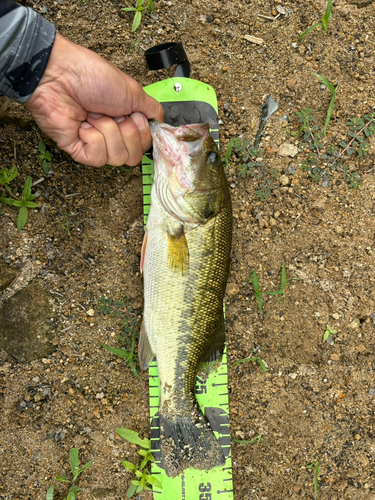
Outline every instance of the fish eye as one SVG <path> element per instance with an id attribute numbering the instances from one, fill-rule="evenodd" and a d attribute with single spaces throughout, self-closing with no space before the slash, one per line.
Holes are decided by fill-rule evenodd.
<path id="1" fill-rule="evenodd" d="M 213 151 L 209 153 L 208 158 L 207 158 L 210 163 L 212 164 L 216 163 L 216 162 L 218 158 L 218 154 L 215 152 Z"/>

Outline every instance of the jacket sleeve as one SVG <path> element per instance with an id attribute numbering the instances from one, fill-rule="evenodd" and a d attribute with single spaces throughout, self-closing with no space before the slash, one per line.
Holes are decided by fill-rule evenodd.
<path id="1" fill-rule="evenodd" d="M 34 11 L 11 0 L 0 0 L 0 96 L 4 95 L 16 101 L 23 103 L 27 101 L 38 84 L 46 68 L 55 38 L 55 26 L 40 16 Z"/>

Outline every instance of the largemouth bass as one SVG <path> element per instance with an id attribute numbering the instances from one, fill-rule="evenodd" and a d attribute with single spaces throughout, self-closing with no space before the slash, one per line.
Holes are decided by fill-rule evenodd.
<path id="1" fill-rule="evenodd" d="M 208 124 L 184 125 L 176 129 L 164 123 L 151 121 L 150 128 L 153 140 L 153 151 L 155 166 L 154 182 L 151 195 L 151 204 L 142 247 L 141 266 L 144 276 L 144 315 L 140 335 L 139 358 L 142 369 L 146 369 L 153 358 L 157 358 L 161 391 L 159 415 L 162 463 L 168 476 L 174 477 L 187 468 L 207 469 L 224 464 L 225 460 L 220 445 L 197 404 L 194 393 L 196 374 L 199 364 L 217 359 L 223 350 L 225 334 L 223 311 L 223 300 L 229 268 L 232 228 L 232 212 L 229 188 L 217 147 L 210 134 Z"/>

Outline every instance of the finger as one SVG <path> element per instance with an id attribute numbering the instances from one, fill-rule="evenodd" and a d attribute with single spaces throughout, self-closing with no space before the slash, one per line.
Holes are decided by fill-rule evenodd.
<path id="1" fill-rule="evenodd" d="M 128 150 L 121 131 L 122 124 L 131 119 L 124 117 L 119 117 L 115 120 L 110 117 L 95 113 L 88 113 L 87 122 L 93 126 L 97 130 L 101 133 L 104 139 L 107 158 L 106 162 L 110 165 L 115 166 L 120 166 L 129 161 L 130 154 Z M 138 147 L 141 147 L 139 138 L 137 142 Z"/>
<path id="2" fill-rule="evenodd" d="M 79 139 L 76 140 L 75 143 L 63 149 L 71 155 L 74 160 L 80 163 L 95 167 L 99 167 L 104 166 L 107 162 L 107 149 L 105 139 L 101 132 L 94 128 L 87 122 L 83 122 L 78 131 Z"/>
<path id="3" fill-rule="evenodd" d="M 150 132 L 149 123 L 146 117 L 141 113 L 136 112 L 130 115 L 130 119 L 134 122 L 138 129 L 139 130 L 142 147 L 143 153 L 149 150 L 151 146 L 152 142 L 152 138 Z"/>
<path id="4" fill-rule="evenodd" d="M 128 158 L 123 162 L 130 166 L 134 166 L 138 164 L 141 160 L 143 155 L 144 150 L 142 135 L 143 137 L 143 131 L 140 131 L 138 127 L 134 121 L 129 117 L 125 117 L 125 120 L 121 121 L 118 125 L 126 149 L 128 153 Z M 147 145 L 145 141 L 145 147 Z M 148 126 L 146 118 L 147 125 Z"/>
<path id="5" fill-rule="evenodd" d="M 125 75 L 127 79 L 130 89 L 130 93 L 133 94 L 133 107 L 132 111 L 136 111 L 141 113 L 145 115 L 148 119 L 155 119 L 160 121 L 164 121 L 164 111 L 160 103 L 146 93 L 135 80 Z"/>

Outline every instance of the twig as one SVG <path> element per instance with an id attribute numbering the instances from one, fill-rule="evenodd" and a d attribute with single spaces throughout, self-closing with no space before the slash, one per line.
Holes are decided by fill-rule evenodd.
<path id="1" fill-rule="evenodd" d="M 12 193 L 6 190 L 4 187 L 0 186 L 2 190 L 3 191 L 8 194 L 12 196 L 12 197 L 18 201 L 20 201 L 19 198 L 18 198 Z"/>
<path id="2" fill-rule="evenodd" d="M 59 332 L 62 333 L 63 333 L 67 331 L 72 328 L 73 328 L 74 325 L 70 325 L 72 326 L 67 327 L 64 329 Z"/>
<path id="3" fill-rule="evenodd" d="M 81 192 L 76 192 L 78 193 L 73 193 L 65 195 L 65 198 L 76 196 L 81 194 Z"/>
<path id="4" fill-rule="evenodd" d="M 16 141 L 14 141 L 14 160 L 16 160 Z"/>
<path id="5" fill-rule="evenodd" d="M 39 184 L 45 180 L 45 178 L 43 177 L 39 179 L 32 184 L 32 188 L 33 187 Z"/>

